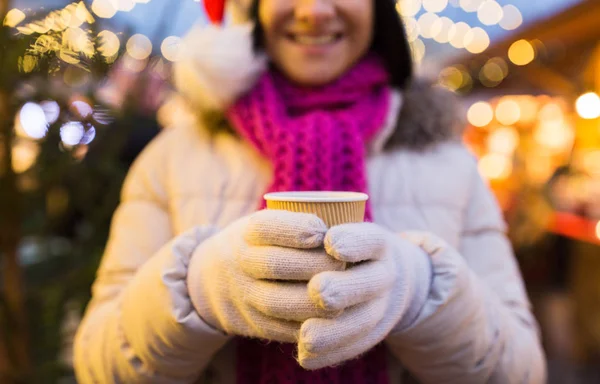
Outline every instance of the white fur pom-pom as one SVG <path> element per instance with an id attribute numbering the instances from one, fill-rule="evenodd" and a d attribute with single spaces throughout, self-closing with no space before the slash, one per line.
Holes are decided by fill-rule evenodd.
<path id="1" fill-rule="evenodd" d="M 198 108 L 202 110 L 224 110 L 253 86 L 266 67 L 266 56 L 254 54 L 252 43 L 252 23 L 228 25 L 223 27 L 214 25 L 204 26 L 196 26 L 188 33 L 184 39 L 183 57 L 174 65 L 174 72 L 175 84 L 182 95 L 187 98 L 194 108 Z"/>

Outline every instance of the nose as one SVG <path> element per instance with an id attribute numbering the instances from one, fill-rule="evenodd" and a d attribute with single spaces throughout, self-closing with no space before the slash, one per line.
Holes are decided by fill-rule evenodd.
<path id="1" fill-rule="evenodd" d="M 294 15 L 297 20 L 312 25 L 318 25 L 322 23 L 327 22 L 335 16 L 335 8 L 332 0 L 298 0 L 294 11 Z"/>

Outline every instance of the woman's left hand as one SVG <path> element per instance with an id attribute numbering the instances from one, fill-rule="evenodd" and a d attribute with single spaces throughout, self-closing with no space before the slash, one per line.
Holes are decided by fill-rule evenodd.
<path id="1" fill-rule="evenodd" d="M 326 310 L 344 310 L 341 315 L 333 319 L 313 318 L 306 320 L 301 327 L 298 345 L 300 364 L 306 369 L 317 369 L 337 364 L 360 355 L 384 340 L 391 331 L 410 324 L 424 303 L 428 293 L 431 279 L 431 265 L 427 254 L 418 246 L 375 224 L 369 223 L 357 223 L 337 226 L 330 229 L 325 237 L 325 247 L 328 254 L 336 259 L 349 263 L 346 271 L 331 271 L 319 273 L 310 280 L 308 287 L 311 300 Z"/>

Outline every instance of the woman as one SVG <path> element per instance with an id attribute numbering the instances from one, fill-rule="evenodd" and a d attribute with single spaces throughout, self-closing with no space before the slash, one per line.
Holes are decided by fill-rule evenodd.
<path id="1" fill-rule="evenodd" d="M 529 304 L 495 199 L 477 174 L 476 163 L 461 144 L 455 105 L 442 91 L 413 82 L 410 51 L 392 0 L 259 0 L 248 13 L 257 26 L 253 31 L 248 24 L 192 31 L 187 38 L 188 55 L 176 67 L 176 79 L 189 110 L 145 149 L 130 171 L 93 292 L 93 297 L 76 338 L 75 366 L 80 383 L 190 382 L 241 383 L 406 383 L 411 377 L 427 383 L 542 383 L 545 379 L 545 362 Z M 348 190 L 369 192 L 368 222 L 327 228 L 319 218 L 307 214 L 261 210 L 263 192 L 285 190 Z"/>

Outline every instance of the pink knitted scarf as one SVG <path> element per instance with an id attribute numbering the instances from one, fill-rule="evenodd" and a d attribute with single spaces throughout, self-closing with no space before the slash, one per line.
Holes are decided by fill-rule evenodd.
<path id="1" fill-rule="evenodd" d="M 389 76 L 381 61 L 373 56 L 368 56 L 356 65 L 341 78 L 331 84 L 316 88 L 303 88 L 292 84 L 276 71 L 268 71 L 259 80 L 250 93 L 238 100 L 229 110 L 227 115 L 234 129 L 272 163 L 274 171 L 273 180 L 266 192 L 319 190 L 352 191 L 367 192 L 365 161 L 366 144 L 382 127 L 388 112 L 390 95 Z M 238 338 L 238 358 L 237 380 L 239 384 L 272 383 L 287 384 L 303 382 L 307 384 L 364 383 L 387 383 L 387 377 L 384 346 L 378 346 L 361 357 L 334 368 L 328 368 L 316 371 L 305 371 L 294 360 L 294 344 L 266 343 L 252 339 Z M 371 208 L 367 205 L 366 219 L 371 220 Z"/>

